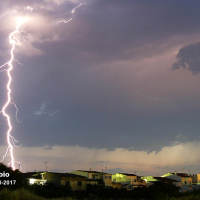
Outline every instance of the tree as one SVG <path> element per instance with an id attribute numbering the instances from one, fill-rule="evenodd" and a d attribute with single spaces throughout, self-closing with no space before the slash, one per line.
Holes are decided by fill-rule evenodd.
<path id="1" fill-rule="evenodd" d="M 27 182 L 23 176 L 23 173 L 18 170 L 12 170 L 12 168 L 5 165 L 6 164 L 0 163 L 0 190 L 7 187 L 9 189 L 15 189 L 23 186 L 27 184 Z"/>

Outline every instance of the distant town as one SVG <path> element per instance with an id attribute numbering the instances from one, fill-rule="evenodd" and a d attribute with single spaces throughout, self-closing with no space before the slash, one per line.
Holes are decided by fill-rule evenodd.
<path id="1" fill-rule="evenodd" d="M 87 184 L 95 185 L 99 185 L 103 184 L 107 187 L 122 189 L 123 188 L 128 190 L 132 190 L 139 187 L 148 187 L 158 182 L 161 182 L 169 184 L 174 185 L 179 189 L 179 192 L 184 192 L 196 190 L 200 189 L 200 174 L 192 174 L 173 172 L 166 173 L 161 176 L 139 176 L 133 173 L 129 173 L 121 172 L 114 174 L 107 173 L 106 171 L 93 171 L 90 167 L 90 170 L 79 170 L 73 171 L 69 173 L 60 173 L 44 171 L 42 172 L 30 172 L 24 173 L 24 177 L 28 180 L 29 184 L 36 184 L 43 185 L 48 183 L 52 183 L 58 186 L 70 186 L 72 191 L 87 191 Z"/>

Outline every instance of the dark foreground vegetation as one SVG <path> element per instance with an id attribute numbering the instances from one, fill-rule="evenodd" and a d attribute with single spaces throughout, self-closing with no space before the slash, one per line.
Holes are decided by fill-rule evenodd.
<path id="1" fill-rule="evenodd" d="M 0 200 L 42 200 L 46 199 L 63 200 L 75 200 L 79 199 L 88 200 L 118 200 L 116 199 L 123 200 L 185 200 L 200 199 L 200 191 L 195 191 L 182 194 L 178 192 L 178 188 L 173 185 L 169 185 L 161 182 L 157 182 L 153 185 L 147 188 L 146 187 L 140 188 L 136 188 L 132 190 L 128 191 L 125 189 L 121 189 L 105 188 L 104 184 L 98 185 L 87 185 L 87 192 L 73 192 L 69 186 L 65 186 L 57 187 L 52 184 L 42 185 L 44 186 L 38 185 L 29 185 L 25 178 L 23 178 L 22 174 L 19 170 L 13 171 L 11 169 L 3 165 L 0 165 L 0 171 L 6 171 L 11 175 L 5 179 L 10 180 L 11 178 L 16 180 L 16 184 L 12 185 L 0 185 Z"/>
<path id="2" fill-rule="evenodd" d="M 45 198 L 37 195 L 33 193 L 29 190 L 28 189 L 20 188 L 14 190 L 10 190 L 6 188 L 4 188 L 4 189 L 0 191 L 0 199 L 3 200 L 45 200 L 49 199 L 54 200 L 80 200 L 78 199 L 87 200 L 116 200 L 114 199 L 123 200 L 129 200 L 133 199 L 142 200 L 151 200 L 149 199 L 156 200 L 196 200 L 200 199 L 200 194 L 194 194 L 197 192 L 192 192 L 184 194 L 182 194 L 178 197 L 169 197 L 169 195 L 160 193 L 158 196 L 154 196 L 146 198 L 141 198 L 134 196 L 128 197 L 130 198 L 124 197 L 93 197 L 86 197 L 85 195 L 81 197 L 71 197 L 53 198 Z"/>

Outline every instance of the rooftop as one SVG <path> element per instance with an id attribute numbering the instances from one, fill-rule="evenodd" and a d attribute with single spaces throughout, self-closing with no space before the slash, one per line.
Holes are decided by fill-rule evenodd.
<path id="1" fill-rule="evenodd" d="M 83 176 L 70 173 L 64 173 L 50 172 L 45 172 L 42 174 L 47 173 L 48 173 L 60 176 L 61 177 L 83 177 L 86 178 Z"/>
<path id="2" fill-rule="evenodd" d="M 91 173 L 98 173 L 103 174 L 107 174 L 109 173 L 103 172 L 101 172 L 89 170 L 90 171 L 84 170 L 76 170 L 79 171 Z"/>
<path id="3" fill-rule="evenodd" d="M 121 174 L 129 176 L 138 176 L 135 174 L 131 173 L 127 173 L 121 172 L 123 173 L 119 173 Z"/>
<path id="4" fill-rule="evenodd" d="M 189 174 L 183 173 L 176 173 L 177 176 L 184 177 L 191 177 L 187 175 Z M 175 175 L 175 173 L 170 173 L 173 174 Z"/>
<path id="5" fill-rule="evenodd" d="M 176 180 L 175 180 L 165 177 L 153 177 L 156 179 L 161 181 L 174 182 L 180 182 Z"/>

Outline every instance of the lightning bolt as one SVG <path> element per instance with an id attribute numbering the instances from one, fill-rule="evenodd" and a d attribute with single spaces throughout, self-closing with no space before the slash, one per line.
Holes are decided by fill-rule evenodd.
<path id="1" fill-rule="evenodd" d="M 18 142 L 11 134 L 11 132 L 13 128 L 11 122 L 11 118 L 7 112 L 6 111 L 6 110 L 10 104 L 14 105 L 16 109 L 16 113 L 15 117 L 19 123 L 20 123 L 17 118 L 18 109 L 16 105 L 11 100 L 11 94 L 12 90 L 11 89 L 11 85 L 12 79 L 11 72 L 13 69 L 13 61 L 15 61 L 19 64 L 21 64 L 19 61 L 14 58 L 14 51 L 17 44 L 17 42 L 15 38 L 15 35 L 20 35 L 24 41 L 24 36 L 20 33 L 20 29 L 22 26 L 28 19 L 27 14 L 26 17 L 20 18 L 19 17 L 18 22 L 14 31 L 9 34 L 9 42 L 11 46 L 10 55 L 10 60 L 2 65 L 0 67 L 0 72 L 2 72 L 6 71 L 8 79 L 7 86 L 6 85 L 7 96 L 7 100 L 2 109 L 0 112 L 1 114 L 2 112 L 7 121 L 8 129 L 6 133 L 7 142 L 8 146 L 5 154 L 0 162 L 1 162 L 9 155 L 11 160 L 9 164 L 14 171 L 15 169 L 15 163 L 18 163 L 21 167 L 21 163 L 16 161 L 14 157 L 14 147 L 20 147 L 15 145 L 16 142 Z M 82 3 L 72 9 L 71 13 L 73 14 L 77 8 L 81 7 L 82 5 L 87 3 Z M 67 23 L 71 21 L 73 19 L 71 18 L 68 20 L 62 20 L 57 23 L 59 23 L 64 22 L 62 23 Z M 33 10 L 34 9 L 28 6 L 27 9 L 31 11 L 29 12 L 30 14 Z M 9 11 L 7 11 L 7 12 L 0 16 L 0 18 L 6 15 Z M 6 65 L 8 67 L 5 69 Z"/>
<path id="2" fill-rule="evenodd" d="M 6 156 L 10 155 L 10 159 L 11 159 L 10 163 L 9 163 L 12 169 L 15 170 L 15 162 L 21 164 L 20 162 L 15 161 L 13 150 L 15 146 L 16 148 L 15 142 L 19 142 L 11 135 L 12 127 L 12 126 L 9 114 L 6 111 L 7 107 L 8 109 L 9 104 L 14 104 L 15 107 L 17 111 L 16 112 L 16 116 L 15 116 L 17 119 L 17 114 L 18 110 L 17 106 L 11 101 L 11 85 L 12 79 L 11 72 L 13 69 L 13 61 L 17 61 L 18 62 L 14 57 L 14 51 L 17 44 L 16 40 L 15 39 L 15 35 L 19 35 L 24 39 L 23 35 L 20 32 L 20 28 L 28 19 L 27 15 L 26 17 L 18 19 L 18 22 L 14 31 L 9 34 L 9 42 L 11 45 L 10 56 L 10 60 L 1 66 L 0 65 L 0 69 L 6 66 L 8 66 L 8 68 L 7 69 L 3 69 L 2 71 L 6 71 L 7 73 L 8 80 L 6 88 L 7 90 L 7 100 L 3 107 L 1 112 L 0 113 L 4 113 L 3 114 L 7 120 L 8 128 L 6 135 L 7 141 L 8 146 L 5 154 L 1 162 L 3 161 Z M 28 6 L 27 9 L 31 11 L 30 12 L 34 9 Z"/>
<path id="3" fill-rule="evenodd" d="M 62 20 L 57 23 L 59 23 L 64 22 L 62 23 L 67 23 L 73 19 L 71 17 L 70 19 L 66 21 L 67 20 Z"/>
<path id="4" fill-rule="evenodd" d="M 80 4 L 71 10 L 72 15 L 73 14 L 77 8 L 81 7 L 83 5 L 87 3 L 80 3 Z M 63 23 L 61 22 L 66 23 L 67 23 L 71 21 L 73 19 L 71 18 L 68 20 L 62 20 L 57 23 Z"/>
<path id="5" fill-rule="evenodd" d="M 85 3 L 81 3 L 81 4 L 72 9 L 71 13 L 74 13 L 76 9 L 83 5 L 83 4 L 87 4 Z"/>

